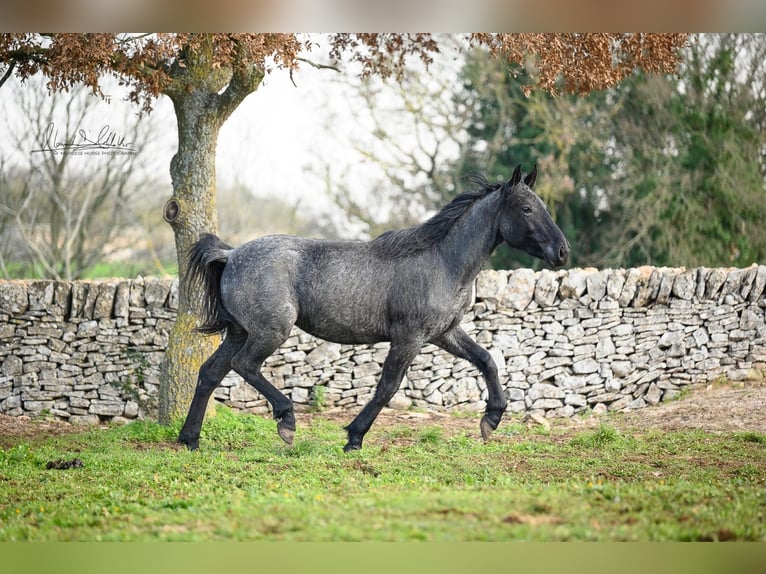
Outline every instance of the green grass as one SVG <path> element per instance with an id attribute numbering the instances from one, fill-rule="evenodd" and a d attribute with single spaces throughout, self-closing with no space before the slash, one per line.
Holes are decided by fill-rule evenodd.
<path id="1" fill-rule="evenodd" d="M 174 445 L 179 425 L 166 427 L 147 422 L 59 436 L 12 445 L 0 451 L 0 540 L 400 540 L 766 540 L 766 460 L 763 435 L 756 433 L 652 432 L 631 435 L 607 425 L 583 433 L 555 426 L 545 433 L 509 421 L 509 431 L 484 444 L 471 436 L 428 426 L 413 431 L 406 426 L 372 429 L 361 452 L 342 453 L 345 435 L 340 425 L 319 418 L 299 428 L 293 448 L 283 445 L 276 434 L 274 421 L 219 409 L 219 415 L 204 424 L 200 451 L 189 452 Z M 48 461 L 80 458 L 84 466 L 65 470 L 46 470 Z"/>

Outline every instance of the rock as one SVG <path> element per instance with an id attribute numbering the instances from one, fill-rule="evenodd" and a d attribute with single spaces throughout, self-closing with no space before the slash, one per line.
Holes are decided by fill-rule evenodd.
<path id="1" fill-rule="evenodd" d="M 508 275 L 506 271 L 500 271 L 492 269 L 480 272 L 476 281 L 476 298 L 480 300 L 489 300 L 498 305 L 508 282 Z"/>
<path id="2" fill-rule="evenodd" d="M 712 300 L 717 298 L 719 293 L 727 278 L 727 270 L 717 268 L 709 271 L 705 278 L 705 286 L 703 298 Z"/>
<path id="3" fill-rule="evenodd" d="M 616 352 L 615 346 L 610 336 L 608 335 L 600 336 L 595 350 L 595 359 L 603 359 L 609 357 Z"/>
<path id="4" fill-rule="evenodd" d="M 627 307 L 631 302 L 635 296 L 638 285 L 638 281 L 642 274 L 640 270 L 636 268 L 632 268 L 628 272 L 622 289 L 618 298 L 618 302 L 621 307 Z"/>
<path id="5" fill-rule="evenodd" d="M 98 288 L 98 294 L 95 299 L 93 313 L 93 318 L 96 319 L 111 318 L 113 313 L 115 296 L 117 287 L 116 284 L 106 282 L 100 284 Z"/>
<path id="6" fill-rule="evenodd" d="M 144 292 L 144 299 L 148 307 L 160 307 L 164 305 L 170 292 L 170 286 L 166 281 L 158 280 L 150 280 L 146 282 Z"/>
<path id="7" fill-rule="evenodd" d="M 610 275 L 609 270 L 600 271 L 589 273 L 586 278 L 587 292 L 592 301 L 599 301 L 606 295 L 607 289 L 607 282 Z"/>
<path id="8" fill-rule="evenodd" d="M 405 393 L 403 389 L 400 389 L 392 398 L 389 402 L 387 406 L 393 409 L 404 411 L 408 410 L 412 405 L 412 401 Z"/>
<path id="9" fill-rule="evenodd" d="M 535 401 L 539 399 L 563 399 L 566 393 L 556 386 L 546 383 L 534 383 L 527 392 L 527 396 L 530 400 Z"/>
<path id="10" fill-rule="evenodd" d="M 114 416 L 121 415 L 124 410 L 124 405 L 122 401 L 114 402 L 116 401 L 107 401 L 95 400 L 91 402 L 89 409 L 89 413 L 92 414 L 106 416 Z"/>
<path id="11" fill-rule="evenodd" d="M 607 280 L 606 292 L 608 297 L 616 301 L 618 300 L 622 291 L 625 281 L 625 271 L 621 269 L 611 271 Z"/>
<path id="12" fill-rule="evenodd" d="M 616 377 L 623 378 L 631 374 L 634 370 L 632 363 L 630 361 L 626 361 L 618 360 L 611 363 L 612 374 Z"/>
<path id="13" fill-rule="evenodd" d="M 602 403 L 597 403 L 592 409 L 592 413 L 597 416 L 601 416 L 605 415 L 608 411 L 607 407 L 606 405 Z"/>
<path id="14" fill-rule="evenodd" d="M 8 355 L 4 360 L 0 368 L 0 372 L 4 376 L 10 377 L 23 374 L 23 362 L 21 358 L 14 355 Z"/>
<path id="15" fill-rule="evenodd" d="M 677 297 L 684 300 L 690 300 L 694 297 L 696 286 L 696 280 L 697 270 L 689 270 L 679 273 L 674 279 L 672 289 L 672 293 Z"/>
<path id="16" fill-rule="evenodd" d="M 599 371 L 599 366 L 598 362 L 590 358 L 586 358 L 575 362 L 572 366 L 572 370 L 574 374 L 586 374 L 595 373 Z"/>
<path id="17" fill-rule="evenodd" d="M 587 286 L 587 275 L 583 269 L 570 269 L 568 273 L 563 277 L 559 289 L 559 293 L 562 299 L 572 298 L 576 299 L 580 297 L 585 293 Z"/>
<path id="18" fill-rule="evenodd" d="M 652 383 L 649 387 L 645 395 L 644 394 L 644 399 L 648 404 L 653 405 L 657 405 L 660 401 L 662 397 L 662 390 L 658 387 L 656 383 Z"/>
<path id="19" fill-rule="evenodd" d="M 517 311 L 522 311 L 527 307 L 534 297 L 536 286 L 534 272 L 530 269 L 519 269 L 510 273 L 505 289 L 502 293 L 501 304 L 505 306 L 510 307 Z"/>
<path id="20" fill-rule="evenodd" d="M 659 348 L 665 349 L 673 345 L 677 345 L 682 343 L 684 338 L 683 332 L 677 331 L 670 331 L 664 333 L 659 340 L 658 344 Z"/>
<path id="21" fill-rule="evenodd" d="M 747 300 L 751 302 L 756 301 L 761 299 L 764 293 L 764 287 L 766 287 L 766 266 L 762 265 L 759 265 L 753 281 L 752 286 L 748 295 Z"/>
<path id="22" fill-rule="evenodd" d="M 541 270 L 538 275 L 534 293 L 534 299 L 537 304 L 543 307 L 548 307 L 554 304 L 559 287 L 555 272 L 548 270 Z"/>
<path id="23" fill-rule="evenodd" d="M 20 314 L 26 312 L 29 307 L 29 301 L 26 283 L 19 281 L 2 282 L 3 287 L 0 291 L 0 312 L 5 313 Z"/>
<path id="24" fill-rule="evenodd" d="M 550 422 L 543 416 L 537 413 L 530 413 L 528 416 L 529 419 L 538 424 L 542 426 L 546 429 L 550 429 Z"/>
<path id="25" fill-rule="evenodd" d="M 309 353 L 306 357 L 308 363 L 315 367 L 328 365 L 340 359 L 341 355 L 341 345 L 337 343 L 327 342 L 323 342 Z"/>
<path id="26" fill-rule="evenodd" d="M 587 405 L 587 401 L 585 396 L 578 394 L 571 393 L 565 395 L 564 401 L 565 405 L 570 405 L 576 407 L 583 407 Z"/>

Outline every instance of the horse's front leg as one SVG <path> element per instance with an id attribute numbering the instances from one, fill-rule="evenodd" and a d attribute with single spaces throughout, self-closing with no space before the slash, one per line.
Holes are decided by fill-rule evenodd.
<path id="1" fill-rule="evenodd" d="M 507 401 L 498 377 L 497 367 L 489 352 L 474 341 L 459 327 L 458 327 L 449 331 L 433 342 L 446 351 L 460 358 L 468 360 L 481 372 L 487 385 L 488 397 L 486 412 L 481 421 L 480 428 L 483 440 L 487 441 L 500 422 L 507 406 Z"/>
<path id="2" fill-rule="evenodd" d="M 344 448 L 345 452 L 361 449 L 363 438 L 384 406 L 388 403 L 397 391 L 408 368 L 420 350 L 422 341 L 409 341 L 405 343 L 396 343 L 392 342 L 390 350 L 383 366 L 381 378 L 372 399 L 346 428 L 348 435 L 348 441 Z"/>

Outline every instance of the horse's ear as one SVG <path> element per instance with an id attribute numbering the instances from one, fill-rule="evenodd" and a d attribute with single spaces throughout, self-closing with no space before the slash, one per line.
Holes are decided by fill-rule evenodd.
<path id="1" fill-rule="evenodd" d="M 509 184 L 510 187 L 513 187 L 517 185 L 521 180 L 521 165 L 519 164 L 515 169 L 511 177 Z"/>
<path id="2" fill-rule="evenodd" d="M 524 182 L 528 187 L 533 188 L 536 181 L 537 173 L 537 164 L 535 164 L 531 172 L 524 177 Z"/>

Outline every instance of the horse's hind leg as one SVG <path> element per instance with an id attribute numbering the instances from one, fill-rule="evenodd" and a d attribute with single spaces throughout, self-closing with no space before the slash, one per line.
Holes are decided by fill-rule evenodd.
<path id="1" fill-rule="evenodd" d="M 232 368 L 249 384 L 262 394 L 272 406 L 274 418 L 276 419 L 278 434 L 287 444 L 292 444 L 295 431 L 295 420 L 292 402 L 262 375 L 261 368 L 265 359 L 273 353 L 289 335 L 289 327 L 286 332 L 256 339 L 251 336 L 244 347 L 232 360 Z"/>
<path id="2" fill-rule="evenodd" d="M 348 441 L 344 448 L 345 452 L 361 449 L 363 438 L 384 406 L 388 403 L 397 391 L 408 368 L 420 350 L 422 343 L 418 342 L 409 342 L 405 344 L 396 344 L 392 341 L 391 348 L 383 366 L 381 379 L 371 400 L 346 428 L 348 435 Z"/>
<path id="3" fill-rule="evenodd" d="M 481 372 L 487 385 L 488 397 L 486 412 L 481 421 L 480 428 L 483 440 L 488 440 L 491 434 L 498 426 L 506 408 L 507 402 L 501 385 L 499 381 L 496 365 L 490 354 L 482 347 L 470 338 L 461 328 L 457 327 L 433 342 L 446 351 L 460 358 L 468 360 Z"/>
<path id="4" fill-rule="evenodd" d="M 231 361 L 233 357 L 244 345 L 246 338 L 246 334 L 234 328 L 230 328 L 224 340 L 220 346 L 203 365 L 200 369 L 197 386 L 183 427 L 179 435 L 178 442 L 186 445 L 191 451 L 198 448 L 201 428 L 209 399 L 215 389 L 231 369 Z"/>

